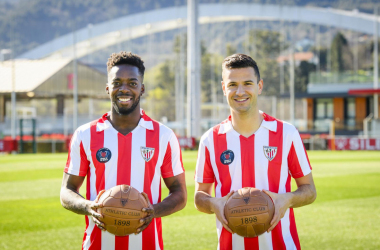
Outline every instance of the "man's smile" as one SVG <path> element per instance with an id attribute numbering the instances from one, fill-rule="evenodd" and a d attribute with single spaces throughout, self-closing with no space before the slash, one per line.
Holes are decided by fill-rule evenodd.
<path id="1" fill-rule="evenodd" d="M 248 97 L 246 98 L 234 98 L 235 101 L 239 103 L 243 103 L 247 101 L 248 101 L 249 98 Z"/>
<path id="2" fill-rule="evenodd" d="M 120 104 L 127 104 L 132 101 L 132 97 L 128 96 L 119 96 L 115 98 L 119 101 Z"/>

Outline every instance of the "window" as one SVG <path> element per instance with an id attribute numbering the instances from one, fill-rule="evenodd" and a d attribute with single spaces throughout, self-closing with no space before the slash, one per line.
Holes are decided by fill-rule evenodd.
<path id="1" fill-rule="evenodd" d="M 314 126 L 315 124 L 315 129 L 319 131 L 328 131 L 330 126 L 331 121 L 329 120 L 332 120 L 334 116 L 333 99 L 327 98 L 323 98 L 321 99 L 316 99 L 316 103 L 315 108 L 316 108 L 315 113 L 315 119 Z"/>
<path id="2" fill-rule="evenodd" d="M 317 99 L 316 102 L 316 119 L 333 119 L 333 100 L 331 99 Z"/>
<path id="3" fill-rule="evenodd" d="M 355 98 L 346 98 L 346 105 L 345 114 L 347 129 L 355 129 L 356 121 L 356 109 Z"/>

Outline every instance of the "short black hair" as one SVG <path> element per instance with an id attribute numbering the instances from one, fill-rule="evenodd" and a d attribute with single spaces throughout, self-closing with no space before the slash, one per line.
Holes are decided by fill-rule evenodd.
<path id="1" fill-rule="evenodd" d="M 145 69 L 144 62 L 141 58 L 141 57 L 137 55 L 130 52 L 120 51 L 122 52 L 110 54 L 111 55 L 107 62 L 107 72 L 109 73 L 112 67 L 116 66 L 117 65 L 123 65 L 123 64 L 135 66 L 137 67 L 142 77 L 144 76 Z"/>
<path id="2" fill-rule="evenodd" d="M 250 56 L 243 54 L 233 54 L 233 55 L 226 57 L 223 62 L 222 65 L 223 68 L 231 69 L 240 68 L 252 67 L 258 79 L 259 82 L 261 78 L 260 77 L 259 69 L 257 64 Z"/>

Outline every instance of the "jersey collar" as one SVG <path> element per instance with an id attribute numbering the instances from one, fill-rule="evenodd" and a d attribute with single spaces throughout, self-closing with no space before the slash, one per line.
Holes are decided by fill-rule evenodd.
<path id="1" fill-rule="evenodd" d="M 140 109 L 140 113 L 141 117 L 139 123 L 137 125 L 149 130 L 154 130 L 153 123 L 150 117 L 148 117 L 143 109 Z M 105 114 L 98 120 L 97 125 L 97 132 L 100 132 L 112 127 L 112 124 L 108 121 L 107 117 L 109 116 L 111 112 L 108 112 Z"/>
<path id="2" fill-rule="evenodd" d="M 273 117 L 272 117 L 261 111 L 259 112 L 263 115 L 264 119 L 262 122 L 261 126 L 265 127 L 266 128 L 271 131 L 276 132 L 277 132 L 277 120 Z"/>
<path id="3" fill-rule="evenodd" d="M 263 120 L 261 126 L 266 128 L 271 131 L 276 132 L 277 130 L 277 122 L 276 120 L 272 121 L 269 121 Z"/>
<path id="4" fill-rule="evenodd" d="M 231 120 L 231 116 L 229 116 L 229 118 L 221 123 L 219 129 L 218 134 L 225 134 L 230 131 L 233 131 L 233 128 Z"/>
<path id="5" fill-rule="evenodd" d="M 100 132 L 111 127 L 112 127 L 111 123 L 108 121 L 107 116 L 109 116 L 111 112 L 108 112 L 106 113 L 99 119 L 97 123 L 96 130 L 98 132 Z"/>
<path id="6" fill-rule="evenodd" d="M 260 126 L 260 127 L 264 127 L 269 130 L 275 132 L 277 131 L 277 122 L 273 117 L 269 116 L 263 112 L 261 111 L 260 110 L 260 114 L 262 114 L 264 118 Z M 229 116 L 229 118 L 221 123 L 219 129 L 218 134 L 225 134 L 230 131 L 233 131 L 233 128 L 231 120 L 231 116 Z"/>
<path id="7" fill-rule="evenodd" d="M 142 109 L 140 109 L 141 118 L 138 125 L 145 128 L 146 129 L 150 130 L 154 130 L 152 119 L 146 115 L 144 110 Z"/>

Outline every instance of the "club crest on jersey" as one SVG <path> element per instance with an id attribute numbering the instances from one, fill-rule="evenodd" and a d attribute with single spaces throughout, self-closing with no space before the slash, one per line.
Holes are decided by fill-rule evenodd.
<path id="1" fill-rule="evenodd" d="M 149 162 L 152 158 L 154 154 L 155 150 L 155 148 L 143 147 L 141 147 L 141 152 L 143 159 L 147 162 Z"/>
<path id="2" fill-rule="evenodd" d="M 222 164 L 227 165 L 231 164 L 234 160 L 234 154 L 232 150 L 227 150 L 223 152 L 220 157 L 220 160 Z"/>
<path id="3" fill-rule="evenodd" d="M 112 155 L 111 151 L 107 148 L 102 148 L 97 151 L 96 156 L 97 160 L 101 163 L 105 163 L 109 161 L 110 160 Z"/>
<path id="4" fill-rule="evenodd" d="M 275 157 L 277 153 L 277 147 L 265 146 L 263 146 L 263 148 L 264 154 L 269 161 L 272 161 Z"/>

